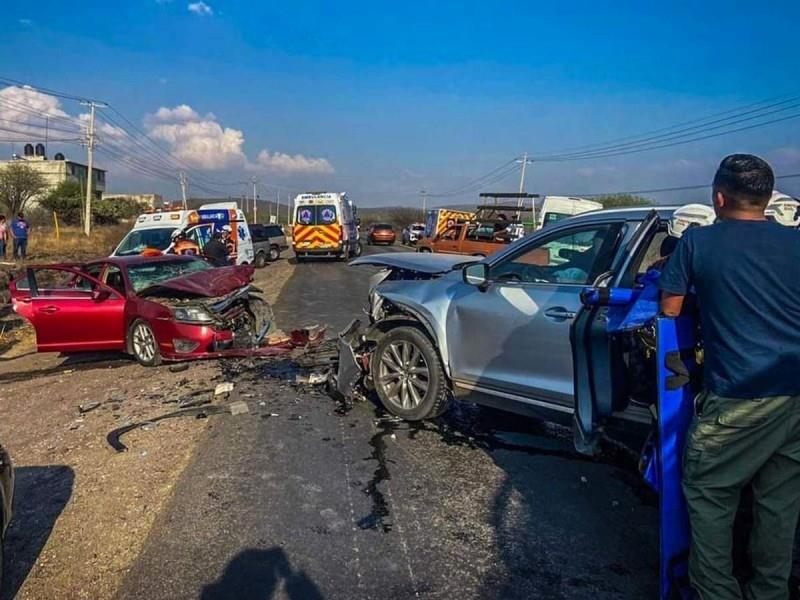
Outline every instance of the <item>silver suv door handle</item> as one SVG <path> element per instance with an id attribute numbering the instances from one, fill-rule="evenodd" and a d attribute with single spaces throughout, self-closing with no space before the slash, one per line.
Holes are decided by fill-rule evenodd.
<path id="1" fill-rule="evenodd" d="M 558 321 L 562 321 L 574 318 L 576 314 L 574 311 L 570 311 L 562 307 L 554 307 L 545 311 L 545 316 L 551 319 Z"/>

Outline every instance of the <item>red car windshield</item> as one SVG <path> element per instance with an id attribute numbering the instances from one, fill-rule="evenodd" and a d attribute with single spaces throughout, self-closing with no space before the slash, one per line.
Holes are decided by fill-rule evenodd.
<path id="1" fill-rule="evenodd" d="M 131 285 L 135 293 L 165 281 L 200 271 L 214 268 L 211 264 L 203 260 L 185 260 L 146 262 L 135 265 L 129 265 L 127 269 Z"/>

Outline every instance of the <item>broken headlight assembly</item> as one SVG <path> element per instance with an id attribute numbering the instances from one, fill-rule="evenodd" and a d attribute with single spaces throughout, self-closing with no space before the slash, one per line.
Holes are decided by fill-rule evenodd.
<path id="1" fill-rule="evenodd" d="M 214 320 L 213 316 L 203 308 L 199 307 L 175 307 L 173 310 L 173 314 L 176 321 L 188 323 L 201 324 L 205 324 L 212 323 Z"/>

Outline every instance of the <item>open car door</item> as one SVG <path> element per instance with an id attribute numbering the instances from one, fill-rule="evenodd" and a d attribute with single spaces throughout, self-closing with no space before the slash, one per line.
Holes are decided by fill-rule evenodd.
<path id="1" fill-rule="evenodd" d="M 647 303 L 648 323 L 655 335 L 655 368 L 651 375 L 656 381 L 656 397 L 651 412 L 654 418 L 653 434 L 641 460 L 644 478 L 659 495 L 660 522 L 659 597 L 663 600 L 680 600 L 693 598 L 688 579 L 688 557 L 690 542 L 689 520 L 681 485 L 683 451 L 687 431 L 693 415 L 693 403 L 699 371 L 696 358 L 697 330 L 695 320 L 688 318 L 671 319 L 657 316 L 657 295 Z M 625 248 L 619 269 L 582 294 L 583 308 L 579 311 L 571 330 L 575 379 L 575 410 L 574 423 L 575 445 L 580 452 L 595 453 L 605 419 L 628 407 L 627 369 L 622 360 L 621 333 L 634 305 L 640 310 L 645 291 L 633 285 L 634 271 L 658 228 L 659 220 L 654 211 L 640 226 Z"/>
<path id="2" fill-rule="evenodd" d="M 658 214 L 654 209 L 641 223 L 622 251 L 622 255 L 616 262 L 615 270 L 600 276 L 593 287 L 584 289 L 581 295 L 582 307 L 578 312 L 570 330 L 573 359 L 575 408 L 573 426 L 576 448 L 583 453 L 592 454 L 596 453 L 604 422 L 610 416 L 627 408 L 629 401 L 626 382 L 627 374 L 620 345 L 620 339 L 614 330 L 613 324 L 621 322 L 620 315 L 624 315 L 636 300 L 639 292 L 634 284 L 635 269 L 656 233 L 660 224 Z"/>
<path id="3" fill-rule="evenodd" d="M 16 281 L 12 292 L 16 311 L 30 322 L 36 331 L 37 349 L 41 352 L 71 352 L 109 350 L 122 350 L 125 346 L 124 312 L 126 300 L 120 293 L 76 267 L 58 266 L 28 267 L 25 277 Z"/>

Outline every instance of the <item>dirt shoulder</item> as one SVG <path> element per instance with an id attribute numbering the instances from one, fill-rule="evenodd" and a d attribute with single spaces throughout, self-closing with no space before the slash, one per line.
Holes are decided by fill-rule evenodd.
<path id="1" fill-rule="evenodd" d="M 146 369 L 117 354 L 67 358 L 54 354 L 31 354 L 36 342 L 29 327 L 17 322 L 12 314 L 0 321 L 10 323 L 19 341 L 6 347 L 0 358 L 0 439 L 11 453 L 16 469 L 15 515 L 7 534 L 3 598 L 110 598 L 139 552 L 158 513 L 165 504 L 204 432 L 214 427 L 217 419 L 237 418 L 229 414 L 169 419 L 133 429 L 122 438 L 129 451 L 116 453 L 105 438 L 110 431 L 127 424 L 139 423 L 178 409 L 179 403 L 211 400 L 211 407 L 227 404 L 227 394 L 214 396 L 215 386 L 223 380 L 217 361 L 196 362 L 177 369 L 168 365 Z M 295 267 L 284 258 L 257 272 L 255 283 L 273 303 Z"/>

